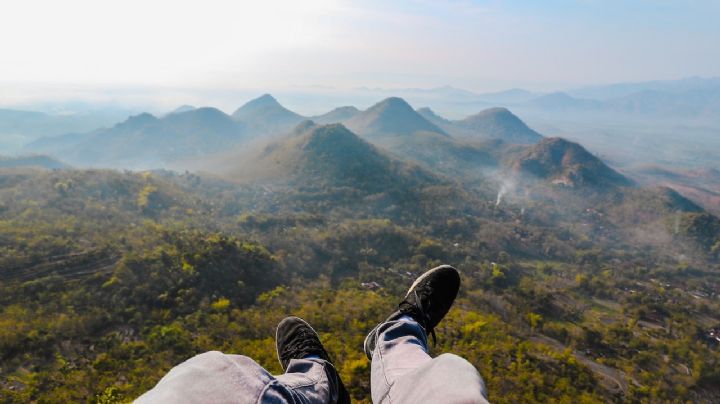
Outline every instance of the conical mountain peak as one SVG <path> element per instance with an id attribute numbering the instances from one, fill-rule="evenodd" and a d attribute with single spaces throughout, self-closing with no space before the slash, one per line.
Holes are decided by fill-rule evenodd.
<path id="1" fill-rule="evenodd" d="M 321 125 L 313 127 L 308 134 L 303 149 L 307 151 L 320 151 L 327 155 L 333 155 L 342 158 L 344 154 L 350 157 L 348 153 L 352 154 L 360 152 L 375 152 L 373 146 L 364 141 L 341 124 L 329 124 L 327 125 Z"/>
<path id="2" fill-rule="evenodd" d="M 403 98 L 397 97 L 389 97 L 376 104 L 371 108 L 401 108 L 405 109 L 408 108 L 413 109 Z"/>
<path id="3" fill-rule="evenodd" d="M 357 133 L 366 136 L 374 137 L 381 136 L 394 136 L 411 135 L 418 132 L 433 132 L 443 134 L 446 133 L 436 125 L 426 119 L 411 107 L 404 99 L 397 97 L 390 97 L 372 106 L 366 110 L 361 112 L 347 122 L 348 127 Z"/>
<path id="4" fill-rule="evenodd" d="M 494 108 L 489 108 L 482 111 L 474 116 L 486 116 L 507 117 L 512 117 L 518 119 L 511 111 L 504 107 L 492 107 Z"/>
<path id="5" fill-rule="evenodd" d="M 283 106 L 270 94 L 265 94 L 248 102 L 239 108 L 232 114 L 232 118 L 243 123 L 248 129 L 249 134 L 254 135 L 274 134 L 277 135 L 286 133 L 292 130 L 293 127 L 305 119 L 305 118 L 289 110 Z"/>
<path id="6" fill-rule="evenodd" d="M 607 187 L 632 185 L 632 182 L 625 177 L 606 165 L 603 161 L 596 157 L 579 144 L 557 137 L 544 139 L 536 145 L 530 146 L 516 157 L 512 163 L 513 171 L 549 180 L 553 183 L 572 187 L 585 186 Z"/>
<path id="7" fill-rule="evenodd" d="M 352 106 L 341 106 L 343 107 L 338 107 L 326 113 L 312 118 L 315 121 L 319 123 L 335 123 L 344 122 L 352 118 L 361 112 L 356 107 Z"/>
<path id="8" fill-rule="evenodd" d="M 146 112 L 144 112 L 137 115 L 130 116 L 124 121 L 114 125 L 113 129 L 119 130 L 128 131 L 138 130 L 148 125 L 151 125 L 159 121 L 159 119 L 153 115 Z"/>
<path id="9" fill-rule="evenodd" d="M 254 111 L 270 108 L 276 108 L 285 109 L 277 100 L 277 99 L 270 94 L 267 93 L 249 101 L 244 104 L 233 113 L 233 116 L 240 115 L 245 115 L 253 112 Z"/>
<path id="10" fill-rule="evenodd" d="M 252 104 L 265 106 L 272 105 L 280 105 L 276 98 L 270 94 L 266 93 L 255 99 L 250 101 L 248 104 Z"/>
<path id="11" fill-rule="evenodd" d="M 492 138 L 500 139 L 509 143 L 531 144 L 540 141 L 544 137 L 530 128 L 519 118 L 506 108 L 500 107 L 495 107 L 484 110 L 459 121 L 454 121 L 453 124 L 472 136 Z"/>
<path id="12" fill-rule="evenodd" d="M 359 137 L 341 124 L 330 124 L 326 125 L 308 125 L 303 133 L 270 143 L 260 152 L 241 159 L 232 159 L 241 162 L 238 166 L 229 168 L 226 172 L 228 176 L 239 180 L 264 181 L 293 184 L 304 189 L 313 189 L 345 187 L 364 193 L 373 193 L 402 190 L 410 192 L 411 187 L 437 183 L 439 179 L 427 172 L 410 166 L 396 159 Z"/>

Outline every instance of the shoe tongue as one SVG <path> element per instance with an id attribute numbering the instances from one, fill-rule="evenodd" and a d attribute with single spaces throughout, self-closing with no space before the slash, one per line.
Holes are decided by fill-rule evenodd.
<path id="1" fill-rule="evenodd" d="M 426 329 L 430 326 L 428 322 L 429 318 L 428 314 L 422 304 L 419 297 L 412 296 L 414 302 L 410 302 L 406 300 L 400 303 L 399 307 L 399 311 L 411 317 Z M 415 292 L 413 290 L 413 295 Z"/>

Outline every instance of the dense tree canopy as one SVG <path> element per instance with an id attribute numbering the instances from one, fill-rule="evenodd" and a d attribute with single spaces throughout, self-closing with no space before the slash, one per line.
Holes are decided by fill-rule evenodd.
<path id="1" fill-rule="evenodd" d="M 416 190 L 418 197 L 407 201 L 345 189 L 311 190 L 233 185 L 195 174 L 65 171 L 16 172 L 0 175 L 0 402 L 124 402 L 151 388 L 171 367 L 197 353 L 212 350 L 248 355 L 273 372 L 281 371 L 274 350 L 274 328 L 285 315 L 303 316 L 317 329 L 356 401 L 369 401 L 369 364 L 361 349 L 364 334 L 388 315 L 415 276 L 437 263 L 451 263 L 461 271 L 463 286 L 457 303 L 437 330 L 439 341 L 432 353 L 452 352 L 467 358 L 483 374 L 493 402 L 714 401 L 720 394 L 720 352 L 706 337 L 706 329 L 718 325 L 718 275 L 716 218 L 699 212 L 681 211 L 661 194 L 602 195 L 592 200 L 541 188 L 531 190 L 538 197 L 499 205 L 478 193 L 442 184 Z M 362 197 L 348 205 L 348 193 Z"/>

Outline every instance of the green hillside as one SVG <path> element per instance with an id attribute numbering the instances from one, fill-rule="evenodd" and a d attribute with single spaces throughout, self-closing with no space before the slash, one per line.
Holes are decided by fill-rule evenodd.
<path id="1" fill-rule="evenodd" d="M 325 154 L 351 142 L 355 151 L 364 148 L 370 162 L 392 172 L 390 160 L 339 126 L 321 126 L 299 135 L 292 144 L 312 156 L 325 156 L 322 175 L 343 180 L 323 182 L 312 191 L 241 184 L 190 174 L 58 170 L 2 173 L 0 185 L 0 402 L 125 401 L 152 387 L 169 368 L 195 354 L 212 349 L 252 356 L 269 369 L 279 372 L 272 337 L 277 320 L 290 313 L 305 317 L 317 328 L 357 402 L 369 400 L 369 364 L 360 348 L 366 331 L 386 316 L 413 278 L 427 268 L 442 262 L 454 263 L 462 273 L 463 287 L 457 304 L 437 330 L 440 341 L 434 352 L 454 352 L 469 359 L 485 377 L 492 402 L 545 401 L 656 401 L 678 399 L 707 402 L 718 394 L 720 354 L 703 336 L 705 329 L 717 323 L 718 304 L 712 297 L 718 287 L 717 237 L 701 228 L 713 220 L 681 212 L 676 233 L 677 202 L 659 194 L 640 193 L 633 189 L 594 204 L 559 191 L 567 206 L 552 202 L 509 200 L 499 205 L 457 188 L 449 198 L 450 185 L 432 184 L 415 190 L 417 203 L 402 206 L 403 213 L 372 202 L 350 210 L 344 201 L 332 198 L 338 190 L 366 186 L 361 180 L 341 176 L 344 153 L 335 160 Z M 648 203 L 655 207 L 651 217 L 643 214 Z M 375 290 L 362 286 L 373 281 L 381 286 Z M 640 237 L 644 227 L 656 237 Z"/>

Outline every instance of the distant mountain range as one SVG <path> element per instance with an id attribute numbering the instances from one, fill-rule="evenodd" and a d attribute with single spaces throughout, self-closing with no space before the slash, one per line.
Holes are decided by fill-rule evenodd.
<path id="1" fill-rule="evenodd" d="M 720 77 L 711 78 L 692 77 L 676 80 L 659 80 L 642 82 L 620 83 L 605 85 L 589 86 L 567 91 L 569 94 L 575 97 L 602 100 L 625 97 L 634 94 L 648 91 L 672 94 L 681 94 L 702 91 L 715 88 L 720 87 Z"/>
<path id="2" fill-rule="evenodd" d="M 530 144 L 535 143 L 542 139 L 542 135 L 531 129 L 515 115 L 505 108 L 490 108 L 460 120 L 451 121 L 440 116 L 427 107 L 415 110 L 403 99 L 396 97 L 390 97 L 372 106 L 364 111 L 360 111 L 353 107 L 343 107 L 332 111 L 316 118 L 319 122 L 327 123 L 335 121 L 345 123 L 347 127 L 360 135 L 373 138 L 404 136 L 428 132 L 447 136 L 451 135 L 459 137 L 479 139 L 500 139 L 508 143 Z"/>
<path id="3" fill-rule="evenodd" d="M 595 100 L 581 99 L 572 97 L 566 93 L 560 92 L 555 92 L 535 98 L 525 103 L 524 106 L 533 108 L 537 108 L 547 110 L 554 110 L 561 111 L 583 109 L 587 110 L 594 109 L 600 109 L 604 103 Z"/>
<path id="4" fill-rule="evenodd" d="M 703 79 L 698 77 L 684 80 L 617 84 L 605 86 L 597 86 L 563 92 L 550 93 L 515 105 L 516 107 L 536 109 L 543 111 L 554 112 L 604 114 L 618 114 L 628 117 L 656 117 L 662 119 L 674 118 L 697 119 L 717 124 L 720 120 L 720 78 Z"/>
<path id="5" fill-rule="evenodd" d="M 645 90 L 620 97 L 601 101 L 592 99 L 576 98 L 566 93 L 554 93 L 541 96 L 519 106 L 526 108 L 533 108 L 546 111 L 574 113 L 621 114 L 638 117 L 657 116 L 662 118 L 675 117 L 688 117 L 702 119 L 716 119 L 720 113 L 720 85 L 716 88 L 709 88 L 698 90 L 692 90 L 680 94 L 676 94 L 651 90 Z"/>
<path id="6" fill-rule="evenodd" d="M 351 106 L 339 107 L 309 119 L 284 107 L 272 95 L 266 94 L 243 105 L 230 115 L 214 108 L 185 105 L 159 117 L 146 113 L 133 116 L 109 128 L 37 139 L 26 150 L 51 155 L 0 160 L 0 167 L 29 167 L 66 168 L 56 158 L 77 166 L 124 168 L 166 168 L 204 171 L 241 184 L 259 198 L 277 198 L 278 206 L 283 206 L 282 200 L 292 200 L 297 204 L 322 201 L 343 205 L 369 204 L 376 208 L 403 211 L 405 207 L 422 205 L 419 190 L 463 204 L 466 192 L 497 204 L 538 198 L 548 201 L 559 201 L 568 195 L 588 203 L 614 197 L 624 199 L 624 203 L 668 211 L 703 213 L 700 205 L 712 212 L 717 204 L 714 184 L 720 183 L 714 170 L 698 175 L 696 181 L 687 180 L 695 174 L 656 170 L 632 171 L 632 180 L 612 168 L 578 143 L 555 137 L 543 137 L 505 107 L 487 108 L 461 119 L 448 119 L 428 108 L 415 109 L 401 97 L 388 97 L 364 110 Z M 569 95 L 559 93 L 540 96 L 528 102 L 543 108 L 572 113 L 573 108 L 606 108 L 608 101 L 579 100 Z M 648 189 L 635 187 L 639 184 L 661 187 Z M 523 96 L 516 92 L 506 96 Z"/>
<path id="7" fill-rule="evenodd" d="M 458 107 L 462 105 L 472 105 L 473 108 L 486 108 L 498 104 L 513 103 L 520 103 L 528 101 L 542 94 L 515 88 L 496 92 L 478 93 L 451 86 L 446 86 L 425 89 L 421 88 L 412 88 L 390 89 L 366 88 L 360 89 L 361 93 L 366 94 L 371 94 L 376 97 L 380 97 L 389 95 L 401 97 L 413 103 L 428 105 L 428 104 Z"/>
<path id="8" fill-rule="evenodd" d="M 261 142 L 281 137 L 296 130 L 296 126 L 308 118 L 287 109 L 268 93 L 241 106 L 230 116 L 214 108 L 184 105 L 160 117 L 145 113 L 131 117 L 115 126 L 84 133 L 73 133 L 38 139 L 25 147 L 26 152 L 49 154 L 79 166 L 99 166 L 133 168 L 177 167 L 195 158 L 229 150 L 249 141 Z M 431 139 L 430 133 L 440 136 L 487 140 L 500 139 L 507 143 L 531 144 L 541 140 L 542 136 L 528 127 L 516 116 L 505 108 L 492 108 L 458 121 L 450 121 L 425 110 L 415 111 L 403 98 L 389 97 L 362 111 L 349 105 L 312 118 L 321 124 L 341 123 L 356 134 L 383 144 L 393 137 L 410 137 L 424 132 L 424 140 Z M 448 147 L 454 148 L 452 142 L 445 142 Z M 414 143 L 410 140 L 405 146 Z"/>
<path id="9" fill-rule="evenodd" d="M 393 134 L 372 138 L 382 148 L 369 143 L 341 124 L 317 124 L 308 120 L 302 122 L 286 136 L 272 141 L 258 150 L 242 148 L 211 159 L 204 167 L 215 167 L 209 170 L 236 181 L 280 185 L 292 185 L 301 189 L 333 188 L 342 187 L 376 193 L 390 188 L 410 190 L 413 186 L 424 186 L 439 182 L 433 172 L 464 182 L 476 182 L 498 170 L 508 170 L 519 178 L 533 178 L 547 184 L 576 188 L 590 187 L 597 189 L 633 186 L 633 182 L 609 167 L 578 144 L 557 138 L 542 138 L 538 144 L 515 144 L 496 139 L 457 139 L 442 132 L 423 130 L 398 134 L 406 125 L 393 126 L 393 132 L 374 129 L 374 134 Z M 378 109 L 370 108 L 371 122 L 382 122 L 383 110 L 399 108 L 410 117 L 412 109 L 402 104 L 391 106 L 381 102 Z M 389 151 L 402 159 L 418 165 L 409 165 L 392 156 Z"/>
<path id="10" fill-rule="evenodd" d="M 389 96 L 365 109 L 347 105 L 310 117 L 289 110 L 269 93 L 247 102 L 229 115 L 215 108 L 184 105 L 160 116 L 142 112 L 112 126 L 91 130 L 73 130 L 57 136 L 31 137 L 22 152 L 41 156 L 0 159 L 0 167 L 26 167 L 65 168 L 64 161 L 75 167 L 99 167 L 141 169 L 163 168 L 213 171 L 235 180 L 262 180 L 272 184 L 291 185 L 310 193 L 326 188 L 351 190 L 353 195 L 371 195 L 392 188 L 396 199 L 403 193 L 411 194 L 414 188 L 457 182 L 485 189 L 495 189 L 487 183 L 515 178 L 548 189 L 607 190 L 611 192 L 636 186 L 659 186 L 674 190 L 711 212 L 719 212 L 720 176 L 713 169 L 690 171 L 662 166 L 640 169 L 624 161 L 622 174 L 585 149 L 580 143 L 543 135 L 526 124 L 517 114 L 528 118 L 545 132 L 573 136 L 573 130 L 556 131 L 536 118 L 577 120 L 581 116 L 603 119 L 611 114 L 637 117 L 642 125 L 671 117 L 683 117 L 680 135 L 693 126 L 691 119 L 720 117 L 720 79 L 691 79 L 686 81 L 641 83 L 540 94 L 517 89 L 498 93 L 478 94 L 451 87 L 404 90 L 414 98 L 439 99 L 455 97 L 457 105 L 476 110 L 464 117 L 449 119 L 428 107 L 415 109 L 404 98 Z M 3 130 L 42 134 L 47 130 L 88 124 L 40 113 L 0 110 L 0 141 Z M 695 143 L 709 144 L 714 126 L 707 123 L 707 135 Z M 648 138 L 636 139 L 626 147 L 638 148 L 648 143 Z M 673 194 L 656 194 L 658 200 L 674 201 Z M 600 148 L 589 139 L 581 139 L 595 151 Z M 609 121 L 607 139 L 615 134 Z M 693 157 L 708 151 L 692 149 Z M 2 154 L 12 154 L 4 147 Z"/>
<path id="11" fill-rule="evenodd" d="M 124 112 L 119 111 L 113 112 L 102 112 L 92 111 L 84 113 L 56 115 L 39 112 L 8 109 L 0 109 L 0 150 L 7 152 L 12 152 L 16 151 L 29 142 L 40 137 L 55 136 L 71 132 L 81 132 L 88 131 L 117 122 Z"/>
<path id="12" fill-rule="evenodd" d="M 378 98 L 401 97 L 413 105 L 429 105 L 455 119 L 460 116 L 474 114 L 482 110 L 495 107 L 505 107 L 520 113 L 530 112 L 549 114 L 581 114 L 620 115 L 625 117 L 698 119 L 716 124 L 720 122 L 720 78 L 690 78 L 680 80 L 622 83 L 580 88 L 548 93 L 532 92 L 517 88 L 498 92 L 478 93 L 450 86 L 425 89 L 417 88 L 395 89 L 362 88 L 335 95 L 336 99 L 352 99 L 361 104 Z M 92 110 L 85 106 L 86 111 L 56 114 L 8 109 L 0 109 L 0 148 L 6 151 L 15 151 L 34 139 L 71 133 L 84 133 L 98 128 L 111 126 L 129 115 L 126 109 L 108 107 L 102 110 Z M 289 110 L 281 105 L 270 95 L 266 95 L 251 101 L 234 111 L 232 117 L 244 125 L 250 134 L 270 134 L 285 133 L 306 117 Z M 353 107 L 342 107 L 330 113 L 308 117 L 319 123 L 345 122 L 355 117 L 360 111 Z M 291 96 L 298 103 L 324 104 L 320 100 L 323 95 L 299 94 Z M 196 107 L 189 105 L 184 105 L 166 114 L 157 116 L 187 112 Z M 433 123 L 438 123 L 425 117 Z"/>
<path id="13" fill-rule="evenodd" d="M 403 97 L 413 103 L 435 106 L 443 110 L 466 114 L 470 111 L 495 107 L 506 107 L 517 111 L 534 110 L 541 112 L 555 112 L 597 114 L 618 114 L 630 117 L 689 118 L 720 122 L 720 78 L 695 78 L 677 80 L 611 84 L 544 93 L 532 92 L 520 89 L 514 89 L 492 93 L 476 93 L 448 86 L 429 89 L 401 89 L 393 90 L 395 94 Z M 362 89 L 367 93 L 371 92 L 381 95 L 392 90 L 375 89 Z"/>
<path id="14" fill-rule="evenodd" d="M 306 188 L 319 184 L 346 185 L 343 180 L 372 191 L 377 186 L 411 186 L 419 178 L 429 181 L 435 177 L 419 168 L 410 169 L 361 137 L 387 149 L 398 156 L 442 174 L 472 180 L 480 179 L 487 171 L 501 169 L 501 163 L 513 158 L 510 166 L 515 173 L 534 176 L 550 183 L 576 187 L 631 185 L 630 181 L 610 168 L 578 144 L 555 138 L 545 139 L 506 108 L 491 108 L 459 120 L 447 120 L 427 108 L 415 110 L 402 98 L 389 97 L 364 110 L 349 106 L 337 108 L 315 118 L 319 124 L 283 107 L 272 95 L 266 94 L 243 105 L 230 116 L 214 108 L 183 106 L 159 118 L 147 113 L 134 116 L 110 128 L 40 139 L 26 147 L 31 152 L 50 154 L 77 165 L 132 168 L 177 167 L 192 161 L 208 162 L 222 156 L 222 166 L 209 164 L 234 178 L 260 178 L 276 182 L 282 179 L 296 183 L 303 179 Z M 230 150 L 243 151 L 249 142 L 268 145 L 254 155 Z"/>
<path id="15" fill-rule="evenodd" d="M 145 113 L 130 117 L 126 121 L 109 128 L 100 129 L 87 133 L 73 133 L 55 137 L 42 138 L 29 144 L 25 149 L 30 151 L 49 154 L 78 165 L 129 168 L 141 168 L 164 167 L 170 162 L 180 159 L 195 157 L 219 151 L 239 143 L 244 139 L 244 126 L 219 110 L 205 107 L 167 115 L 161 118 Z"/>
<path id="16" fill-rule="evenodd" d="M 114 126 L 83 133 L 74 133 L 38 139 L 26 147 L 27 152 L 46 154 L 78 166 L 133 168 L 184 167 L 193 161 L 207 161 L 229 151 L 247 148 L 250 143 L 261 144 L 276 141 L 255 158 L 243 157 L 250 165 L 227 162 L 228 167 L 244 167 L 233 174 L 239 178 L 247 175 L 264 176 L 283 170 L 327 183 L 348 177 L 350 170 L 332 180 L 316 178 L 309 162 L 332 155 L 319 156 L 315 140 L 327 137 L 321 144 L 347 148 L 358 148 L 358 154 L 338 154 L 343 159 L 373 161 L 381 166 L 394 165 L 372 155 L 368 141 L 388 150 L 379 154 L 393 161 L 390 153 L 440 174 L 475 181 L 491 170 L 508 169 L 515 174 L 537 178 L 549 183 L 573 187 L 607 187 L 630 186 L 633 182 L 612 169 L 578 144 L 557 138 L 545 138 L 527 125 L 507 108 L 499 107 L 487 108 L 462 119 L 450 120 L 427 108 L 415 109 L 401 97 L 389 97 L 363 110 L 350 106 L 337 107 L 326 113 L 308 118 L 285 108 L 272 95 L 266 94 L 248 102 L 229 115 L 214 108 L 184 105 L 160 117 L 145 113 L 133 116 Z M 608 108 L 610 101 L 582 100 L 563 93 L 552 93 L 521 102 L 527 107 L 567 112 Z M 526 99 L 532 94 L 519 90 L 494 94 L 509 99 Z M 626 109 L 641 96 L 636 94 L 622 98 Z M 302 150 L 308 159 L 298 159 L 296 150 Z M 323 168 L 329 173 L 337 171 L 330 166 Z M 471 97 L 473 93 L 463 93 L 463 97 Z M 445 93 L 457 90 L 444 88 Z"/>

